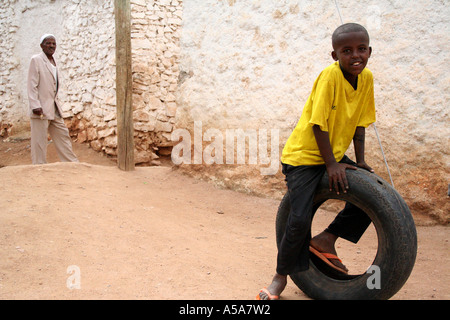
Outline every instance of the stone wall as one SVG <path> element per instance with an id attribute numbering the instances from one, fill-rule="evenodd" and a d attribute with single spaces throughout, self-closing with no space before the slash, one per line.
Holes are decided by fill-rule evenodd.
<path id="1" fill-rule="evenodd" d="M 114 8 L 113 1 L 87 0 L 65 2 L 62 13 L 64 19 L 61 29 L 63 30 L 61 38 L 56 40 L 59 45 L 56 56 L 60 65 L 62 81 L 61 94 L 64 116 L 71 133 L 78 142 L 87 142 L 96 151 L 103 151 L 108 154 L 114 154 L 117 143 L 115 136 L 116 131 L 115 92 L 115 33 Z"/>
<path id="2" fill-rule="evenodd" d="M 180 1 L 175 0 L 155 1 L 131 0 L 132 28 L 133 113 L 135 134 L 135 163 L 158 164 L 159 154 L 166 154 L 171 144 L 170 139 L 176 108 L 174 95 L 177 87 L 178 71 L 177 58 L 179 54 L 178 43 L 182 14 Z M 104 152 L 114 158 L 117 154 L 115 94 L 115 55 L 114 10 L 112 1 L 100 1 L 96 3 L 91 0 L 89 4 L 68 8 L 68 12 L 74 12 L 65 28 L 74 32 L 71 38 L 82 42 L 77 44 L 66 42 L 68 48 L 80 48 L 79 55 L 64 54 L 67 73 L 75 78 L 70 83 L 78 83 L 74 88 L 68 88 L 67 116 L 71 119 L 69 124 L 72 134 L 77 136 L 78 142 L 88 142 L 94 150 Z M 75 35 L 85 35 L 83 40 Z M 87 58 L 89 63 L 82 63 Z M 93 25 L 99 27 L 92 30 Z"/>
<path id="3" fill-rule="evenodd" d="M 155 1 L 141 0 L 132 0 L 132 31 L 133 73 L 133 98 L 135 141 L 137 152 L 135 161 L 149 163 L 159 155 L 170 155 L 171 135 L 175 118 L 177 106 L 175 102 L 179 72 L 179 48 L 180 28 L 182 24 L 182 0 L 159 0 Z"/>
<path id="4" fill-rule="evenodd" d="M 0 25 L 0 31 L 3 36 L 0 39 L 0 61 L 3 61 L 0 65 L 0 135 L 3 136 L 10 133 L 13 120 L 13 118 L 24 118 L 24 115 L 16 116 L 12 115 L 16 102 L 18 93 L 15 89 L 14 84 L 10 81 L 8 81 L 12 76 L 19 63 L 11 53 L 14 51 L 14 37 L 19 26 L 17 21 L 15 19 L 14 8 L 10 5 L 12 1 L 5 1 L 4 4 L 0 8 L 0 14 L 2 22 Z M 6 17 L 10 17 L 7 21 Z"/>
<path id="5" fill-rule="evenodd" d="M 4 127 L 3 136 L 21 129 L 28 124 L 28 106 L 26 90 L 26 79 L 29 61 L 32 55 L 41 52 L 39 45 L 40 36 L 45 33 L 55 33 L 58 47 L 55 56 L 59 66 L 61 83 L 60 97 L 63 102 L 64 117 L 72 135 L 78 142 L 87 143 L 95 150 L 115 157 L 117 150 L 115 94 L 115 26 L 113 1 L 85 0 L 56 1 L 52 0 L 9 0 L 0 4 L 1 30 L 7 36 L 2 38 L 0 53 L 3 62 L 0 68 L 0 124 Z M 170 152 L 170 132 L 172 131 L 176 109 L 175 94 L 178 79 L 179 33 L 182 16 L 182 0 L 161 0 L 155 1 L 131 0 L 132 24 L 133 100 L 135 139 L 135 163 L 157 164 L 159 155 Z M 20 59 L 15 55 L 18 51 Z"/>

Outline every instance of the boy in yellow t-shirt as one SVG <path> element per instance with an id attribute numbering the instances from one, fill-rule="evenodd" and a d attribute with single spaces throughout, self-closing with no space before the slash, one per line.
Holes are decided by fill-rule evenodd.
<path id="1" fill-rule="evenodd" d="M 316 188 L 326 170 L 329 177 L 329 189 L 347 193 L 348 185 L 345 169 L 355 170 L 357 166 L 374 172 L 365 162 L 364 153 L 365 128 L 375 121 L 375 110 L 372 72 L 365 68 L 372 50 L 369 44 L 369 36 L 366 29 L 359 24 L 349 23 L 340 26 L 334 32 L 332 38 L 333 51 L 332 56 L 336 62 L 324 69 L 316 80 L 311 93 L 304 107 L 300 120 L 285 144 L 281 159 L 290 198 L 291 209 L 285 233 L 278 250 L 276 273 L 269 287 L 262 289 L 256 299 L 278 299 L 287 282 L 287 275 L 309 269 L 309 251 L 328 260 L 329 264 L 338 272 L 347 273 L 347 269 L 336 255 L 335 242 L 339 236 L 356 243 L 365 231 L 371 221 L 363 211 L 348 203 L 326 230 L 311 239 L 312 204 Z M 356 163 L 346 157 L 345 153 L 353 140 L 355 151 Z"/>

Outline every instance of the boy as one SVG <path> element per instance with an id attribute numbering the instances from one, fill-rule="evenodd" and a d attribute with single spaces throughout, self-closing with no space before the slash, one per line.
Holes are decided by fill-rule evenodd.
<path id="1" fill-rule="evenodd" d="M 324 69 L 315 82 L 310 96 L 307 101 L 298 124 L 287 141 L 283 151 L 281 159 L 290 197 L 291 209 L 284 236 L 279 247 L 276 273 L 269 287 L 262 289 L 256 298 L 261 300 L 277 299 L 287 284 L 287 275 L 307 270 L 309 266 L 309 251 L 318 256 L 339 272 L 347 273 L 347 269 L 336 255 L 335 242 L 339 236 L 356 243 L 371 222 L 367 215 L 358 208 L 348 203 L 326 230 L 311 239 L 312 205 L 315 190 L 326 169 L 328 174 L 330 191 L 346 193 L 349 188 L 345 173 L 346 169 L 354 170 L 358 167 L 374 172 L 365 162 L 364 151 L 365 128 L 375 121 L 375 110 L 372 72 L 365 68 L 372 50 L 369 44 L 369 36 L 366 29 L 359 24 L 349 23 L 336 28 L 332 36 L 333 58 L 336 62 Z M 353 139 L 356 163 L 347 158 L 344 154 Z"/>

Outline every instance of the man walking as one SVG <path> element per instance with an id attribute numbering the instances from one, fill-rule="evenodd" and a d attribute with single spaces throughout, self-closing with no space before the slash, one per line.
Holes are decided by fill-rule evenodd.
<path id="1" fill-rule="evenodd" d="M 43 52 L 32 57 L 29 68 L 27 86 L 29 104 L 31 111 L 30 119 L 31 123 L 31 155 L 33 164 L 42 164 L 46 163 L 47 144 L 47 134 L 50 134 L 55 146 L 58 155 L 61 161 L 66 162 L 77 162 L 78 160 L 72 149 L 72 144 L 67 127 L 65 126 L 62 116 L 61 104 L 57 97 L 59 84 L 58 70 L 53 55 L 56 49 L 56 44 L 55 35 L 47 34 L 41 37 L 40 45 Z"/>

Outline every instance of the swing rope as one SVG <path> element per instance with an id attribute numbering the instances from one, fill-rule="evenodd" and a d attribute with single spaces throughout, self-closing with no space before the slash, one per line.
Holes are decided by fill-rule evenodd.
<path id="1" fill-rule="evenodd" d="M 389 168 L 386 157 L 384 153 L 384 152 L 381 141 L 379 137 L 377 129 L 375 123 L 373 123 L 374 130 L 376 134 L 377 140 L 378 140 L 381 151 L 388 174 L 391 181 L 391 184 L 395 189 L 393 181 Z M 337 0 L 334 0 L 335 5 L 342 25 L 343 24 L 344 24 Z"/>

